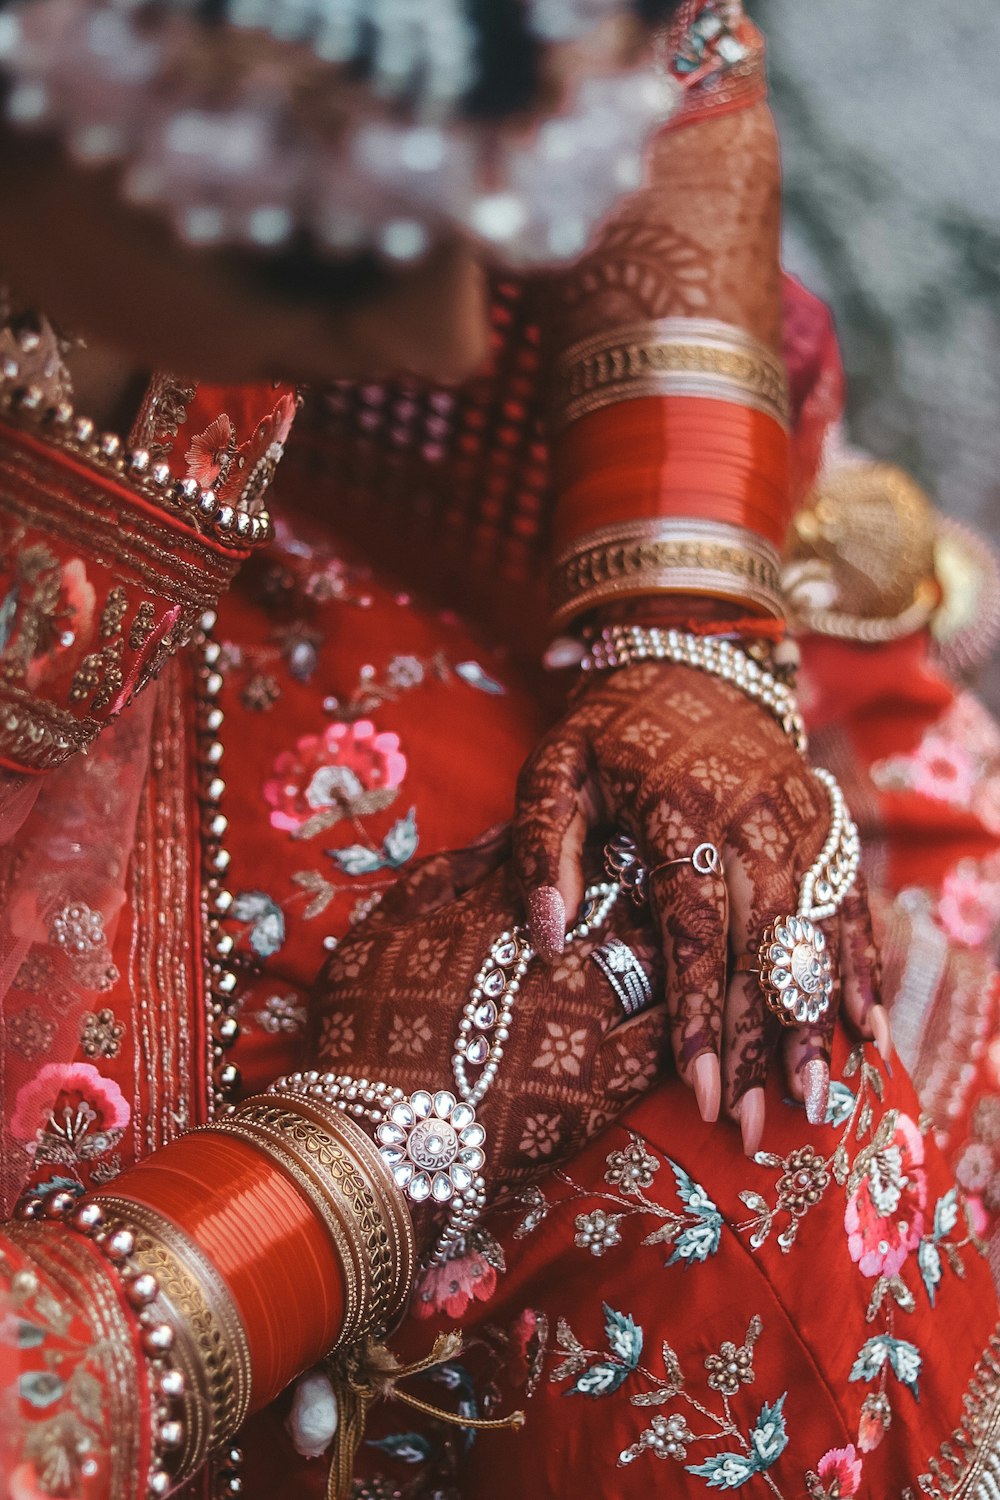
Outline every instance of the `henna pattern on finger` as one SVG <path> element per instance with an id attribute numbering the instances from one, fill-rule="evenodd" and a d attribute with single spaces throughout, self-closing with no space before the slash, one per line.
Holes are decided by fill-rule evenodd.
<path id="1" fill-rule="evenodd" d="M 513 845 L 515 861 L 524 887 L 554 886 L 558 883 L 560 855 L 565 838 L 584 800 L 583 794 L 589 778 L 587 756 L 579 741 L 552 737 L 543 743 L 521 770 L 517 785 L 517 810 L 513 827 Z"/>
<path id="2" fill-rule="evenodd" d="M 850 968 L 850 980 L 856 986 L 861 998 L 860 1013 L 854 1018 L 860 1026 L 865 1027 L 869 1013 L 874 1006 L 882 1004 L 883 982 L 881 951 L 875 939 L 866 884 L 863 877 L 859 873 L 854 888 L 845 899 L 841 909 L 842 941 Z"/>

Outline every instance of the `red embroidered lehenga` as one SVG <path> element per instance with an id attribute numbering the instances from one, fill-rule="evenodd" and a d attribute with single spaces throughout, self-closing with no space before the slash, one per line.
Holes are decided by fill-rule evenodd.
<path id="1" fill-rule="evenodd" d="M 291 392 L 155 386 L 139 423 L 142 446 L 175 471 L 234 500 L 262 487 L 288 442 L 272 500 L 276 536 L 249 559 L 234 516 L 215 534 L 157 505 L 141 474 L 118 476 L 15 409 L 4 413 L 0 467 L 6 593 L 3 605 L 3 947 L 4 1191 L 8 1213 L 27 1188 L 48 1198 L 113 1187 L 123 1170 L 300 1063 L 317 973 L 343 938 L 346 988 L 368 911 L 416 856 L 469 845 L 510 814 L 512 781 L 558 701 L 536 666 L 543 617 L 539 581 L 549 523 L 536 320 L 524 289 L 505 279 L 495 287 L 492 372 L 461 391 L 352 385 L 314 396 L 293 430 Z M 787 1496 L 992 1494 L 1000 1475 L 995 1287 L 1000 1176 L 1000 1054 L 997 1050 L 997 729 L 972 696 L 947 677 L 971 636 L 961 629 L 942 651 L 926 619 L 916 628 L 804 634 L 803 696 L 818 756 L 838 774 L 863 831 L 886 959 L 886 993 L 907 1075 L 838 1029 L 827 1122 L 810 1128 L 772 1076 L 763 1153 L 748 1163 L 728 1128 L 705 1125 L 689 1092 L 620 1045 L 619 1118 L 548 1176 L 559 1121 L 526 1090 L 521 1151 L 540 1177 L 485 1220 L 488 1238 L 426 1277 L 394 1349 L 420 1360 L 439 1327 L 458 1325 L 465 1343 L 407 1385 L 425 1404 L 481 1418 L 526 1408 L 526 1431 L 473 1434 L 391 1402 L 378 1410 L 358 1461 L 355 1495 L 495 1494 L 498 1482 L 543 1496 L 588 1486 L 625 1495 L 663 1479 L 677 1495 L 728 1489 Z M 89 1307 L 96 1275 L 90 1242 L 47 1240 L 29 1226 L 3 1239 L 3 1384 L 9 1415 L 0 1468 L 11 1496 L 128 1494 L 149 1460 L 149 1397 L 135 1386 L 137 1327 L 126 1304 Z M 820 309 L 789 286 L 785 320 L 799 476 L 811 475 L 840 413 L 837 358 Z M 857 594 L 857 532 L 826 525 L 845 471 L 830 458 L 788 565 L 802 620 L 824 625 L 801 578 L 819 567 L 843 623 Z M 242 1491 L 259 1496 L 324 1489 L 327 1465 L 297 1455 L 285 1427 L 287 1393 L 245 1427 Z M 432 1019 L 402 980 L 382 1062 L 418 1058 L 432 1038 Z M 326 1064 L 352 1061 L 351 1007 L 322 1005 L 319 1047 Z M 406 960 L 418 993 L 442 983 L 447 948 L 417 933 Z M 538 1070 L 573 1078 L 578 1036 L 555 1019 Z M 588 947 L 568 949 L 552 980 L 570 992 L 583 986 Z M 226 1454 L 192 1488 L 239 1492 Z M 877 511 L 885 475 L 858 468 Z"/>

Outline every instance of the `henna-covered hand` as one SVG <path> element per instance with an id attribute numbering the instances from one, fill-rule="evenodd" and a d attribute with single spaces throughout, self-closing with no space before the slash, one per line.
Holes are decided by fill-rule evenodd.
<path id="1" fill-rule="evenodd" d="M 524 1184 L 566 1159 L 650 1085 L 669 1058 L 659 943 L 651 918 L 622 896 L 602 929 L 576 941 L 555 968 L 534 959 L 523 976 L 498 1072 L 477 1113 L 487 1132 L 487 1182 L 490 1193 Z M 380 1079 L 405 1091 L 455 1089 L 451 1053 L 474 978 L 495 940 L 519 920 L 519 893 L 511 861 L 509 829 L 504 829 L 463 851 L 430 856 L 400 879 L 381 904 L 339 944 L 320 975 L 311 1012 L 315 1031 L 309 1052 L 312 1067 Z M 629 944 L 661 1002 L 629 1019 L 606 976 L 589 955 L 612 934 Z M 588 878 L 603 878 L 599 855 L 588 859 Z"/>
<path id="2" fill-rule="evenodd" d="M 544 738 L 521 772 L 514 832 L 515 862 L 535 943 L 552 962 L 559 955 L 566 914 L 575 912 L 582 895 L 581 853 L 590 828 L 609 823 L 631 834 L 649 873 L 649 899 L 662 942 L 674 1056 L 682 1077 L 695 1089 L 703 1117 L 716 1119 L 720 1106 L 741 1125 L 746 1150 L 756 1151 L 763 1131 L 763 1083 L 778 1031 L 754 973 L 737 971 L 734 959 L 755 954 L 769 920 L 798 910 L 800 883 L 830 832 L 829 795 L 769 713 L 733 686 L 684 665 L 638 664 L 589 683 L 555 729 Z M 783 1035 L 789 1090 L 804 1102 L 814 1124 L 826 1114 L 830 1038 L 841 995 L 851 1024 L 888 1050 L 888 1027 L 878 1001 L 877 963 L 866 902 L 859 890 L 824 927 L 840 972 L 832 1006 L 818 1024 L 798 1026 Z M 685 861 L 702 842 L 712 842 L 722 854 L 721 874 L 701 874 Z"/>

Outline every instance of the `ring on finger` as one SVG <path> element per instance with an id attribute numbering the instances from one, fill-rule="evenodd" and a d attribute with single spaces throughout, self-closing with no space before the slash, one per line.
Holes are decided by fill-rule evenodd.
<path id="1" fill-rule="evenodd" d="M 834 988 L 835 978 L 829 945 L 821 928 L 807 917 L 797 915 L 773 920 L 765 930 L 756 954 L 740 954 L 733 967 L 735 972 L 751 973 L 757 978 L 765 1003 L 782 1025 L 790 1028 L 802 1024 L 815 1024 L 828 1012 Z"/>
<path id="2" fill-rule="evenodd" d="M 707 841 L 697 845 L 691 855 L 665 861 L 649 872 L 646 880 L 650 880 L 656 875 L 673 867 L 690 864 L 699 875 L 718 875 L 722 873 L 722 861 L 718 848 L 712 843 Z"/>
<path id="3" fill-rule="evenodd" d="M 650 1007 L 653 1002 L 653 992 L 651 983 L 637 956 L 628 944 L 618 938 L 612 938 L 592 952 L 591 959 L 602 971 L 614 990 L 627 1016 L 631 1017 Z"/>

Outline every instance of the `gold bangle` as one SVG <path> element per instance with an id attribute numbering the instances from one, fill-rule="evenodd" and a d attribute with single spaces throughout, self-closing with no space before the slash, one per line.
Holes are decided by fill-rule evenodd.
<path id="1" fill-rule="evenodd" d="M 248 1415 L 252 1383 L 251 1355 L 245 1329 L 233 1298 L 213 1264 L 192 1239 L 170 1220 L 141 1202 L 103 1194 L 98 1201 L 105 1214 L 108 1234 L 127 1228 L 134 1237 L 133 1263 L 156 1278 L 159 1294 L 150 1307 L 156 1318 L 169 1321 L 177 1333 L 172 1357 L 186 1379 L 182 1401 L 184 1443 L 173 1464 L 175 1483 L 196 1473 L 211 1453 L 235 1433 Z"/>
<path id="2" fill-rule="evenodd" d="M 657 518 L 601 528 L 577 539 L 556 558 L 553 589 L 553 624 L 558 630 L 583 613 L 608 600 L 651 594 L 680 593 L 719 598 L 760 611 L 774 618 L 784 619 L 779 552 L 759 535 L 737 526 L 717 522 Z"/>
<path id="3" fill-rule="evenodd" d="M 207 1128 L 243 1139 L 273 1160 L 304 1191 L 328 1230 L 343 1268 L 345 1284 L 345 1318 L 335 1349 L 354 1343 L 367 1334 L 383 1338 L 395 1324 L 407 1300 L 412 1283 L 415 1255 L 412 1223 L 403 1198 L 369 1136 L 340 1111 L 315 1098 L 294 1094 L 273 1093 L 250 1100 Z"/>
<path id="4" fill-rule="evenodd" d="M 703 397 L 753 408 L 772 417 L 787 431 L 789 410 L 787 374 L 782 360 L 765 345 L 736 326 L 706 319 L 666 318 L 657 321 L 633 324 L 585 339 L 564 350 L 554 365 L 553 425 L 557 429 L 570 425 L 585 415 L 618 402 L 650 396 Z"/>

